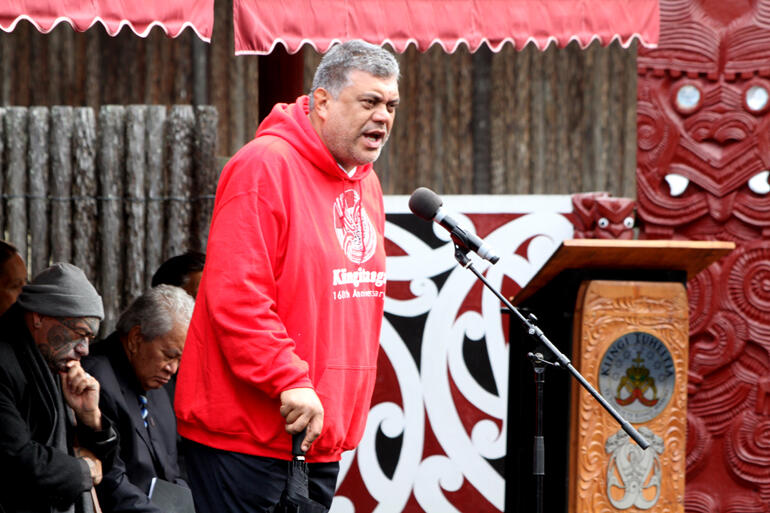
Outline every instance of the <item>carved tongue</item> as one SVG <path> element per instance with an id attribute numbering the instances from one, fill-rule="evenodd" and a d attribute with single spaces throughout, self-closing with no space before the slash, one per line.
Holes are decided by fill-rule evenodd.
<path id="1" fill-rule="evenodd" d="M 719 222 L 724 222 L 729 218 L 732 213 L 736 193 L 734 192 L 726 196 L 720 198 L 710 195 L 706 195 L 710 214 L 713 218 Z"/>

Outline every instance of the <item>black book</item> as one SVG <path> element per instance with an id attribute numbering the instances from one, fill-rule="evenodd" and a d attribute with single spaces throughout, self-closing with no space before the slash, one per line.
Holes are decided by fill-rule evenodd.
<path id="1" fill-rule="evenodd" d="M 153 478 L 150 488 L 149 495 L 150 501 L 166 513 L 195 513 L 193 498 L 189 488 L 161 479 Z"/>

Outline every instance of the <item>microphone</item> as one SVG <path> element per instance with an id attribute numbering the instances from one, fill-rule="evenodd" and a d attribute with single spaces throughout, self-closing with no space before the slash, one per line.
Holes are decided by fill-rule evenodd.
<path id="1" fill-rule="evenodd" d="M 455 220 L 450 217 L 442 207 L 443 203 L 439 196 L 429 188 L 420 187 L 414 191 L 409 200 L 409 207 L 412 212 L 419 217 L 429 221 L 433 220 L 449 231 L 454 242 L 463 248 L 474 252 L 494 265 L 500 258 L 492 248 L 477 236 L 462 229 Z"/>

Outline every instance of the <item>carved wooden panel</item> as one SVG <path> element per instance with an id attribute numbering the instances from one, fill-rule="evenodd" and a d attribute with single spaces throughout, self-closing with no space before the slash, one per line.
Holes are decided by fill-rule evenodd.
<path id="1" fill-rule="evenodd" d="M 686 291 L 681 283 L 614 281 L 593 280 L 581 284 L 576 311 L 574 365 L 597 389 L 652 445 L 643 452 L 589 393 L 575 383 L 573 390 L 570 485 L 570 511 L 596 513 L 645 510 L 676 513 L 684 512 L 687 390 L 688 314 Z"/>
<path id="2" fill-rule="evenodd" d="M 635 219 L 634 213 L 635 203 L 631 198 L 612 197 L 606 192 L 573 193 L 572 200 L 576 221 L 575 238 L 587 238 L 633 240 Z"/>
<path id="3" fill-rule="evenodd" d="M 748 513 L 770 510 L 770 344 L 770 126 L 770 1 L 661 0 L 661 37 L 658 49 L 638 51 L 638 215 L 642 222 L 641 237 L 736 241 L 737 250 L 690 281 L 688 288 L 691 313 L 686 507 L 689 512 L 736 511 Z"/>

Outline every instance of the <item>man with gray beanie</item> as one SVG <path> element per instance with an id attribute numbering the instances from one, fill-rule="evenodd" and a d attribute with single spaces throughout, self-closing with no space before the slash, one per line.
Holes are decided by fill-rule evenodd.
<path id="1" fill-rule="evenodd" d="M 80 269 L 70 264 L 58 263 L 42 271 L 23 289 L 16 302 L 0 319 L 0 511 L 7 513 L 51 513 L 55 512 L 90 513 L 94 512 L 93 487 L 101 481 L 102 470 L 110 467 L 117 445 L 117 436 L 111 422 L 99 410 L 99 383 L 81 368 L 80 359 L 85 356 L 104 316 L 101 298 Z"/>

